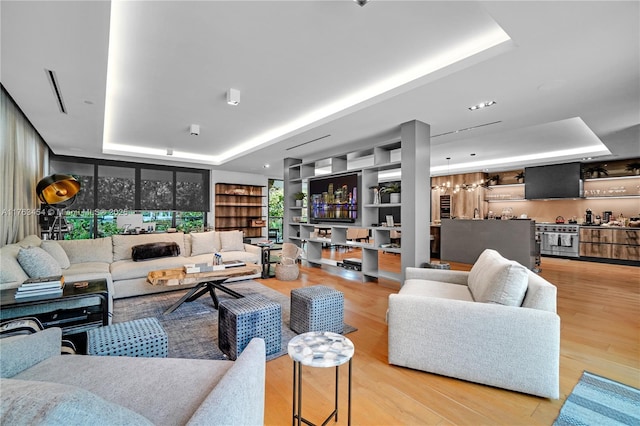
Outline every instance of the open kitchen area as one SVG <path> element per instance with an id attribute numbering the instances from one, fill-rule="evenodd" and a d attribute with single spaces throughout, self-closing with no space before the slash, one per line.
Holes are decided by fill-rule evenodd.
<path id="1" fill-rule="evenodd" d="M 544 166 L 497 173 L 473 173 L 432 177 L 432 247 L 432 253 L 438 253 L 443 260 L 467 262 L 479 253 L 480 247 L 491 247 L 503 252 L 512 254 L 512 258 L 533 269 L 539 268 L 541 256 L 547 256 L 640 266 L 640 160 L 629 160 L 607 163 L 573 163 L 569 165 Z M 539 171 L 542 177 L 534 176 Z"/>

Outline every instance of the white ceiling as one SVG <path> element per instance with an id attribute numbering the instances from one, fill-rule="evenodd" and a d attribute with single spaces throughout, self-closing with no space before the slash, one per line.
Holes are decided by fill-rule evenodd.
<path id="1" fill-rule="evenodd" d="M 142 1 L 130 2 L 76 1 L 1 1 L 1 82 L 56 154 L 176 164 L 281 176 L 283 157 L 317 159 L 398 137 L 400 123 L 416 119 L 431 124 L 433 173 L 515 169 L 519 166 L 571 161 L 585 157 L 585 145 L 606 153 L 605 160 L 640 157 L 640 1 L 503 2 L 397 1 L 373 0 L 363 8 L 350 0 L 322 1 Z M 466 59 L 454 57 L 464 45 L 507 33 L 510 41 L 489 43 L 488 48 Z M 55 70 L 68 114 L 60 114 L 44 70 Z M 379 85 L 408 71 L 419 70 L 398 87 Z M 241 90 L 240 106 L 226 105 L 227 88 Z M 434 57 L 449 58 L 449 64 L 436 72 L 426 72 Z M 466 107 L 488 100 L 497 100 L 496 106 L 472 112 Z M 200 136 L 189 136 L 189 124 L 200 124 Z M 132 147 L 140 153 L 121 152 L 121 145 Z M 181 152 L 194 158 L 175 161 Z M 365 89 L 369 95 L 352 100 Z M 174 157 L 166 156 L 166 149 L 174 150 Z M 547 158 L 529 158 L 547 152 Z"/>

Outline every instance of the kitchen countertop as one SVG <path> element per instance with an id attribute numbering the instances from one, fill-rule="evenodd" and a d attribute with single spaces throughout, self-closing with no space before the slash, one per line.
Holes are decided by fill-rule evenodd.
<path id="1" fill-rule="evenodd" d="M 640 231 L 640 227 L 620 226 L 615 226 L 595 225 L 580 225 L 581 228 L 586 228 L 607 229 L 611 229 L 632 230 L 636 230 Z"/>

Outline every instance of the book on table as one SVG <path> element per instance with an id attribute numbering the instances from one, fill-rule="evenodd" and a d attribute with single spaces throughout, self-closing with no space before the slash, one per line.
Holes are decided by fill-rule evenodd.
<path id="1" fill-rule="evenodd" d="M 19 299 L 41 297 L 57 297 L 62 296 L 64 290 L 60 287 L 56 288 L 46 289 L 33 290 L 21 291 L 17 291 L 15 295 L 15 299 Z"/>
<path id="2" fill-rule="evenodd" d="M 51 276 L 53 277 L 33 278 L 28 279 L 16 290 L 16 298 L 20 298 L 37 296 L 50 295 L 54 296 L 61 295 L 64 285 L 64 276 Z"/>

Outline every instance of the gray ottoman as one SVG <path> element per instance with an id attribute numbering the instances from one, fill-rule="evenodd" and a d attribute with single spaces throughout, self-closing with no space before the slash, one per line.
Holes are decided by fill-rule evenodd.
<path id="1" fill-rule="evenodd" d="M 342 333 L 344 328 L 344 296 L 342 292 L 320 285 L 291 290 L 291 297 L 290 322 L 290 328 L 297 333 L 302 333 L 314 331 L 327 331 L 337 333 Z"/>
<path id="2" fill-rule="evenodd" d="M 273 355 L 281 350 L 281 327 L 282 321 L 280 304 L 260 295 L 251 295 L 244 298 L 223 300 L 219 302 L 218 343 L 220 350 L 232 360 L 236 360 L 252 338 L 257 337 L 265 339 L 266 355 Z"/>
<path id="3" fill-rule="evenodd" d="M 87 351 L 88 355 L 143 357 L 168 357 L 168 338 L 163 328 L 156 318 L 145 318 L 92 329 L 87 332 Z"/>

